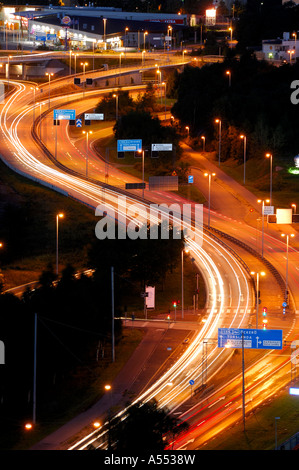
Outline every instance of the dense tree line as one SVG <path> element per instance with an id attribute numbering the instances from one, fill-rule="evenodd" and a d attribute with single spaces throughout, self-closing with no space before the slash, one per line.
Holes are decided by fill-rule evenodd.
<path id="1" fill-rule="evenodd" d="M 99 374 L 99 366 L 103 355 L 106 364 L 111 361 L 111 338 L 112 312 L 111 265 L 115 270 L 114 289 L 115 317 L 121 316 L 126 309 L 123 299 L 124 295 L 140 293 L 144 288 L 145 283 L 157 283 L 179 262 L 183 241 L 172 237 L 171 227 L 169 240 L 97 240 L 88 247 L 89 266 L 93 269 L 92 274 L 86 273 L 76 274 L 73 267 L 67 265 L 58 281 L 51 265 L 43 272 L 35 289 L 27 289 L 20 298 L 11 294 L 4 293 L 0 294 L 0 339 L 5 343 L 5 364 L 0 366 L 0 415 L 2 426 L 0 434 L 2 445 L 10 447 L 17 440 L 25 420 L 32 419 L 34 339 L 34 320 L 37 313 L 37 413 L 39 422 L 56 421 L 68 408 L 68 402 L 81 393 L 81 381 L 86 387 L 86 378 L 92 382 Z M 122 332 L 121 321 L 116 318 L 114 323 L 115 339 L 116 345 L 121 340 Z"/>
<path id="2" fill-rule="evenodd" d="M 171 415 L 166 408 L 159 408 L 157 401 L 154 399 L 148 402 L 138 402 L 133 405 L 129 405 L 125 419 L 116 417 L 109 422 L 108 433 L 109 437 L 108 444 L 108 450 L 122 454 L 123 452 L 144 453 L 162 452 L 179 434 L 188 429 L 188 424 Z"/>
<path id="3" fill-rule="evenodd" d="M 223 63 L 218 63 L 205 66 L 201 68 L 185 67 L 184 73 L 176 75 L 177 100 L 171 112 L 185 125 L 189 125 L 191 135 L 199 137 L 204 133 L 207 137 L 207 141 L 213 141 L 215 150 L 217 149 L 218 127 L 215 123 L 215 118 L 220 118 L 222 122 L 222 146 L 221 159 L 225 160 L 232 156 L 238 160 L 242 158 L 242 147 L 239 138 L 240 134 L 246 134 L 248 145 L 247 157 L 260 156 L 268 152 L 273 152 L 281 158 L 291 159 L 298 153 L 299 139 L 297 130 L 299 123 L 298 111 L 296 106 L 291 103 L 291 83 L 298 78 L 299 64 L 276 67 L 263 61 L 257 60 L 248 52 L 238 60 L 227 60 Z M 231 74 L 231 86 L 226 72 L 228 69 Z"/>

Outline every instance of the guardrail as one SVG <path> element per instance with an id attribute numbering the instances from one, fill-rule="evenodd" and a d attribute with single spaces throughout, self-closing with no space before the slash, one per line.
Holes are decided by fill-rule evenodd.
<path id="1" fill-rule="evenodd" d="M 275 267 L 266 259 L 259 253 L 251 247 L 245 243 L 234 237 L 223 232 L 216 228 L 210 227 L 209 231 L 216 233 L 221 237 L 225 238 L 235 244 L 239 246 L 260 260 L 269 270 L 276 280 L 281 290 L 283 298 L 285 294 L 285 282 L 281 275 Z M 292 308 L 295 309 L 295 303 L 291 293 L 290 298 L 290 303 Z"/>

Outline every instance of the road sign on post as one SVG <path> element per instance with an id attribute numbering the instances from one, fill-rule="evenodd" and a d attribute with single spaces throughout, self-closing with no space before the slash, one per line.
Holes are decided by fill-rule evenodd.
<path id="1" fill-rule="evenodd" d="M 124 152 L 129 151 L 136 152 L 140 150 L 142 150 L 142 140 L 140 139 L 127 139 L 123 140 L 117 140 L 117 152 Z"/>
<path id="2" fill-rule="evenodd" d="M 76 119 L 76 127 L 82 127 L 82 120 L 80 119 Z"/>
<path id="3" fill-rule="evenodd" d="M 76 110 L 74 109 L 60 109 L 56 110 L 55 108 L 54 113 L 54 120 L 75 120 L 76 118 Z"/>
<path id="4" fill-rule="evenodd" d="M 235 348 L 242 348 L 242 333 L 244 340 L 244 349 L 282 349 L 282 330 L 273 330 L 251 329 L 218 328 L 218 347 Z"/>

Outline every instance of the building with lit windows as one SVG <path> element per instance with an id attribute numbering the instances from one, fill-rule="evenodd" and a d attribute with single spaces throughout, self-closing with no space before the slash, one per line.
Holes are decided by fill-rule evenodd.
<path id="1" fill-rule="evenodd" d="M 175 47 L 180 43 L 184 30 L 187 25 L 187 15 L 173 14 L 124 12 L 116 8 L 96 8 L 92 6 L 84 7 L 44 7 L 40 6 L 28 7 L 14 7 L 2 8 L 1 24 L 4 31 L 8 29 L 8 23 L 14 23 L 13 30 L 18 31 L 20 35 L 35 46 L 42 44 L 52 47 L 70 49 L 89 49 L 95 47 L 101 49 L 116 49 L 123 47 L 152 50 L 152 48 L 167 49 Z"/>

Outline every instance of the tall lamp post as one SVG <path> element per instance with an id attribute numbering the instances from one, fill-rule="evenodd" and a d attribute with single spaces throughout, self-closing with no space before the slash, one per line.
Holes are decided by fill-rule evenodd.
<path id="1" fill-rule="evenodd" d="M 289 54 L 289 61 L 291 65 L 292 59 L 292 55 L 293 55 L 295 51 L 293 50 L 289 50 L 287 51 Z"/>
<path id="2" fill-rule="evenodd" d="M 228 76 L 229 86 L 230 88 L 231 84 L 231 71 L 227 70 L 229 71 L 226 71 L 226 75 Z"/>
<path id="3" fill-rule="evenodd" d="M 163 87 L 164 85 L 164 104 L 165 118 L 165 122 L 166 120 L 166 91 L 167 83 L 163 81 L 162 84 Z M 161 102 L 162 100 L 162 94 L 161 96 Z"/>
<path id="4" fill-rule="evenodd" d="M 49 93 L 48 106 L 50 109 L 50 80 L 52 75 L 53 77 L 54 73 L 46 72 L 46 74 L 44 75 L 48 76 L 49 80 Z"/>
<path id="5" fill-rule="evenodd" d="M 181 295 L 182 299 L 181 300 L 181 308 L 182 320 L 184 317 L 184 270 L 183 266 L 184 258 L 184 252 L 187 253 L 189 253 L 189 249 L 188 247 L 184 247 L 181 252 L 181 284 L 182 282 L 181 291 L 182 289 Z"/>
<path id="6" fill-rule="evenodd" d="M 243 151 L 244 153 L 244 167 L 243 182 L 245 186 L 246 165 L 246 148 L 247 140 L 245 135 L 240 135 L 240 138 L 243 139 L 244 145 Z"/>
<path id="7" fill-rule="evenodd" d="M 288 302 L 288 266 L 289 248 L 289 238 L 292 237 L 292 238 L 296 235 L 292 234 L 283 234 L 285 233 L 281 234 L 281 237 L 286 237 L 286 275 L 285 294 L 285 302 L 289 303 Z"/>
<path id="8" fill-rule="evenodd" d="M 203 142 L 203 152 L 205 152 L 205 136 L 201 136 L 201 138 Z"/>
<path id="9" fill-rule="evenodd" d="M 219 126 L 219 135 L 218 140 L 219 146 L 218 151 L 219 157 L 218 155 L 219 163 L 219 167 L 220 165 L 221 149 L 221 120 L 217 118 L 215 121 Z"/>
<path id="10" fill-rule="evenodd" d="M 103 39 L 104 43 L 106 39 L 106 25 L 107 19 L 105 18 L 103 18 Z"/>
<path id="11" fill-rule="evenodd" d="M 10 66 L 10 60 L 12 57 L 13 56 L 8 56 L 8 67 L 7 71 L 8 87 L 8 92 L 9 90 L 9 80 L 10 76 L 9 72 Z"/>
<path id="12" fill-rule="evenodd" d="M 117 94 L 113 94 L 113 97 L 116 98 L 116 122 L 118 119 L 118 96 Z"/>
<path id="13" fill-rule="evenodd" d="M 144 182 L 145 184 L 144 175 L 144 149 L 139 150 L 137 151 L 142 154 L 142 181 L 143 185 L 142 192 L 142 196 L 144 199 Z"/>
<path id="14" fill-rule="evenodd" d="M 263 258 L 264 250 L 264 208 L 265 202 L 269 203 L 271 201 L 268 199 L 266 200 L 259 200 L 256 202 L 261 203 L 262 203 L 262 252 L 261 254 Z"/>
<path id="15" fill-rule="evenodd" d="M 41 118 L 42 115 L 41 106 L 45 104 L 44 102 L 41 102 L 39 103 L 40 109 L 39 123 L 40 127 L 40 142 L 41 140 L 42 135 L 41 130 L 41 121 L 42 123 Z"/>
<path id="16" fill-rule="evenodd" d="M 83 97 L 85 93 L 84 94 L 85 88 L 85 69 L 88 64 L 87 62 L 81 62 L 81 66 L 83 66 L 83 83 L 84 81 L 83 86 Z"/>
<path id="17" fill-rule="evenodd" d="M 35 117 L 35 112 L 36 96 L 36 90 L 40 89 L 39 88 L 35 86 L 33 87 L 29 88 L 32 90 L 33 90 L 34 94 L 34 99 L 33 114 L 33 123 L 34 125 Z"/>
<path id="18" fill-rule="evenodd" d="M 291 206 L 294 210 L 294 214 L 296 214 L 297 206 L 295 203 L 292 203 Z"/>
<path id="19" fill-rule="evenodd" d="M 256 329 L 258 329 L 258 321 L 259 303 L 259 280 L 260 276 L 265 276 L 265 272 L 261 271 L 263 272 L 256 272 L 258 273 L 252 272 L 251 271 L 251 275 L 255 275 L 256 273 Z"/>
<path id="20" fill-rule="evenodd" d="M 208 210 L 208 228 L 210 228 L 210 208 L 211 190 L 211 177 L 217 175 L 214 173 L 205 173 L 204 176 L 207 177 L 208 177 Z"/>
<path id="21" fill-rule="evenodd" d="M 270 159 L 270 205 L 272 205 L 272 179 L 273 169 L 272 171 L 273 163 L 273 158 L 272 154 L 268 153 L 265 155 L 267 156 L 265 157 Z"/>
<path id="22" fill-rule="evenodd" d="M 64 214 L 62 213 L 58 213 L 56 216 L 56 275 L 58 275 L 58 256 L 59 234 L 59 219 L 63 218 L 64 216 Z"/>
<path id="23" fill-rule="evenodd" d="M 87 135 L 86 136 L 86 178 L 88 178 L 88 152 L 89 142 L 88 144 L 89 139 L 89 135 L 92 134 L 92 131 L 83 131 L 83 134 Z"/>
<path id="24" fill-rule="evenodd" d="M 75 78 L 76 76 L 77 71 L 76 70 L 76 66 L 77 56 L 79 56 L 79 54 L 77 53 L 74 54 L 75 62 Z"/>
<path id="25" fill-rule="evenodd" d="M 146 30 L 144 33 L 144 50 L 146 50 L 146 45 L 145 41 L 146 39 L 146 35 L 148 35 L 148 33 Z"/>
<path id="26" fill-rule="evenodd" d="M 129 29 L 127 26 L 125 29 L 125 58 L 126 56 L 127 42 L 127 31 L 129 31 Z"/>
<path id="27" fill-rule="evenodd" d="M 233 28 L 231 27 L 228 28 L 230 32 L 230 38 L 231 36 L 230 43 L 230 47 L 232 50 L 232 38 Z"/>

